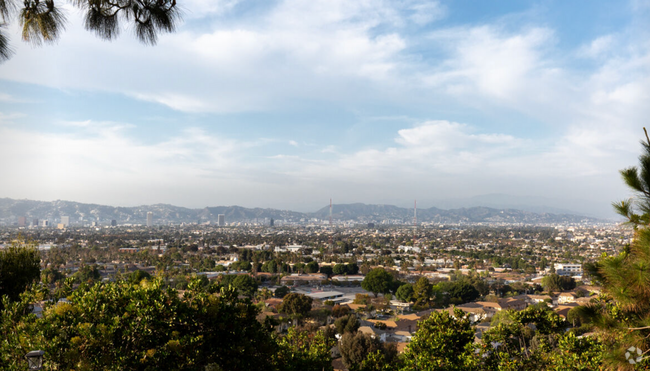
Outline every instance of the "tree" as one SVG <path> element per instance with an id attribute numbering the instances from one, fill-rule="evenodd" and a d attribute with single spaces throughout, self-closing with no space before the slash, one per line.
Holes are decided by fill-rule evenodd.
<path id="1" fill-rule="evenodd" d="M 71 3 L 84 12 L 85 28 L 104 40 L 111 40 L 117 37 L 121 30 L 122 22 L 131 24 L 136 36 L 141 42 L 152 45 L 156 44 L 159 32 L 173 32 L 180 18 L 180 11 L 175 0 L 119 0 L 115 1 L 103 0 L 76 0 Z M 57 5 L 54 0 L 23 0 L 21 9 L 17 5 L 18 1 L 10 0 L 1 0 L 0 5 L 0 24 L 5 25 L 17 20 L 22 27 L 22 40 L 40 46 L 43 42 L 50 43 L 57 41 L 61 33 L 65 29 L 66 18 L 63 12 Z M 4 33 L 0 33 L 0 59 L 5 60 L 9 58 L 11 53 L 7 38 Z"/>
<path id="2" fill-rule="evenodd" d="M 379 293 L 386 293 L 390 292 L 391 285 L 393 281 L 393 276 L 385 270 L 381 268 L 377 268 L 372 270 L 368 273 L 364 279 L 361 284 L 362 288 L 368 291 L 373 293 L 376 298 Z"/>
<path id="3" fill-rule="evenodd" d="M 308 263 L 307 263 L 305 267 L 305 271 L 308 273 L 317 273 L 319 268 L 319 266 L 317 262 L 313 261 Z"/>
<path id="4" fill-rule="evenodd" d="M 348 332 L 342 337 L 339 345 L 339 349 L 342 356 L 344 365 L 350 369 L 360 366 L 363 361 L 371 354 L 377 351 L 381 351 L 383 348 L 381 341 L 377 338 L 361 332 L 357 332 L 356 334 Z"/>
<path id="5" fill-rule="evenodd" d="M 477 299 L 480 295 L 476 288 L 464 280 L 461 281 L 445 283 L 444 288 L 448 293 L 449 297 L 458 301 L 455 304 L 465 303 L 473 301 Z"/>
<path id="6" fill-rule="evenodd" d="M 401 301 L 405 303 L 411 301 L 413 296 L 414 292 L 413 286 L 411 284 L 407 283 L 408 284 L 401 285 L 398 289 L 396 293 L 396 297 Z"/>
<path id="7" fill-rule="evenodd" d="M 545 290 L 550 292 L 554 292 L 570 290 L 576 287 L 576 281 L 571 277 L 558 275 L 558 274 L 553 273 L 546 276 L 542 279 L 541 283 Z"/>
<path id="8" fill-rule="evenodd" d="M 279 312 L 287 314 L 295 318 L 299 319 L 303 317 L 311 310 L 312 306 L 313 299 L 305 295 L 296 293 L 289 293 L 284 297 L 282 302 L 278 308 Z"/>
<path id="9" fill-rule="evenodd" d="M 620 254 L 612 256 L 603 256 L 598 262 L 585 264 L 584 268 L 594 280 L 602 285 L 605 296 L 587 305 L 576 308 L 575 316 L 583 323 L 591 324 L 607 340 L 604 361 L 612 368 L 630 367 L 624 355 L 627 349 L 633 345 L 644 350 L 650 348 L 650 290 L 648 290 L 650 278 L 650 139 L 644 127 L 647 142 L 641 141 L 643 152 L 639 157 L 639 167 L 631 167 L 621 170 L 623 181 L 635 194 L 636 198 L 614 203 L 615 211 L 626 219 L 625 224 L 634 227 L 634 239 Z M 646 368 L 650 362 L 646 357 L 644 361 Z"/>
<path id="10" fill-rule="evenodd" d="M 145 284 L 134 284 L 124 281 L 101 283 L 91 286 L 83 284 L 68 296 L 68 302 L 46 301 L 41 319 L 30 314 L 30 305 L 39 294 L 40 289 L 26 292 L 20 302 L 13 303 L 4 311 L 0 312 L 0 369 L 24 369 L 24 354 L 30 349 L 43 349 L 47 355 L 45 368 L 63 370 L 77 369 L 96 370 L 201 370 L 208 366 L 225 370 L 272 370 L 277 346 L 270 332 L 257 321 L 258 309 L 248 301 L 239 299 L 235 290 L 225 287 L 217 294 L 189 289 L 181 298 L 176 290 L 166 287 L 161 280 L 156 279 Z"/>
<path id="11" fill-rule="evenodd" d="M 320 269 L 320 273 L 326 274 L 329 278 L 330 275 L 331 277 L 333 273 L 333 268 L 330 266 L 321 266 Z"/>
<path id="12" fill-rule="evenodd" d="M 274 296 L 277 298 L 284 298 L 289 292 L 290 294 L 290 289 L 286 286 L 282 286 L 275 289 Z"/>
<path id="13" fill-rule="evenodd" d="M 357 264 L 355 263 L 348 263 L 350 264 L 346 264 L 346 273 L 350 275 L 355 275 L 359 272 L 359 268 Z"/>
<path id="14" fill-rule="evenodd" d="M 333 268 L 333 274 L 336 275 L 342 275 L 346 273 L 346 270 L 344 265 L 342 264 L 336 264 Z"/>
<path id="15" fill-rule="evenodd" d="M 311 371 L 332 370 L 330 349 L 334 346 L 334 341 L 325 334 L 324 331 L 318 331 L 314 334 L 304 331 L 299 331 L 295 328 L 290 328 L 286 336 L 278 340 L 279 350 L 275 357 L 277 369 L 289 371 Z"/>
<path id="16" fill-rule="evenodd" d="M 40 275 L 40 257 L 38 252 L 33 243 L 26 243 L 21 239 L 9 245 L 6 249 L 0 250 L 0 300 L 3 296 L 7 296 L 10 301 L 14 301 L 18 300 L 21 293 L 33 282 L 39 279 Z M 3 307 L 0 302 L 0 309 Z"/>
<path id="17" fill-rule="evenodd" d="M 334 325 L 336 329 L 337 333 L 342 335 L 346 333 L 355 333 L 360 326 L 357 316 L 354 314 L 350 314 L 339 318 L 335 321 Z"/>
<path id="18" fill-rule="evenodd" d="M 147 280 L 151 279 L 151 275 L 147 272 L 142 270 L 135 270 L 129 277 L 129 281 L 135 283 L 140 283 L 142 280 L 147 279 Z"/>
<path id="19" fill-rule="evenodd" d="M 350 311 L 350 307 L 346 305 L 342 306 L 342 305 L 337 304 L 333 306 L 332 311 L 332 316 L 333 316 L 337 318 L 347 315 Z"/>
<path id="20" fill-rule="evenodd" d="M 440 312 L 434 312 L 427 318 L 419 322 L 418 329 L 403 355 L 404 366 L 402 371 L 453 370 L 467 370 L 478 369 L 475 364 L 474 352 L 472 346 L 474 338 L 474 333 L 469 316 L 457 308 L 453 317 L 446 311 Z"/>
<path id="21" fill-rule="evenodd" d="M 421 305 L 428 303 L 432 295 L 433 291 L 432 285 L 426 277 L 420 277 L 413 288 L 413 297 L 415 301 L 416 299 L 416 304 Z"/>
<path id="22" fill-rule="evenodd" d="M 258 283 L 254 278 L 247 274 L 242 274 L 236 276 L 232 282 L 233 287 L 235 287 L 241 294 L 252 298 L 257 291 L 258 287 Z"/>

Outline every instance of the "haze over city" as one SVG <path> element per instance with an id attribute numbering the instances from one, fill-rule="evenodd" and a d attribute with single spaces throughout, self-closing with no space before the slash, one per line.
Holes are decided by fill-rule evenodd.
<path id="1" fill-rule="evenodd" d="M 184 16 L 176 33 L 161 34 L 157 46 L 142 46 L 127 29 L 113 42 L 102 42 L 84 28 L 77 10 L 66 4 L 69 25 L 56 44 L 34 47 L 20 41 L 19 25 L 14 22 L 7 31 L 16 54 L 0 67 L 0 153 L 5 180 L 0 185 L 1 197 L 41 200 L 65 200 L 123 206 L 164 203 L 188 207 L 235 205 L 313 211 L 325 205 L 331 196 L 338 203 L 396 204 L 407 208 L 416 198 L 421 206 L 459 207 L 475 196 L 498 194 L 522 204 L 552 206 L 597 216 L 611 216 L 610 203 L 628 196 L 617 171 L 636 163 L 643 126 L 648 124 L 650 89 L 649 1 L 575 3 L 556 1 L 491 2 L 379 1 L 191 1 L 183 2 Z"/>

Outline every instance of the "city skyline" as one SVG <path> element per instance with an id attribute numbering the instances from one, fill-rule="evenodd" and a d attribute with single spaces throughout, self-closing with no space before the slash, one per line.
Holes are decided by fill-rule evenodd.
<path id="1" fill-rule="evenodd" d="M 617 171 L 635 164 L 650 107 L 644 104 L 650 96 L 650 49 L 647 26 L 650 6 L 647 1 L 593 2 L 588 8 L 560 2 L 499 2 L 486 6 L 463 2 L 409 1 L 390 3 L 369 0 L 356 3 L 294 0 L 270 2 L 193 0 L 184 4 L 185 17 L 176 34 L 162 35 L 156 47 L 141 46 L 126 30 L 115 42 L 102 42 L 83 29 L 82 20 L 68 7 L 69 25 L 58 44 L 35 48 L 20 42 L 16 23 L 8 29 L 16 54 L 0 66 L 0 153 L 4 172 L 15 176 L 0 186 L 0 196 L 19 199 L 66 200 L 121 206 L 163 203 L 189 207 L 236 205 L 305 211 L 321 207 L 329 197 L 340 203 L 394 204 L 406 206 L 416 199 L 425 208 L 439 201 L 493 194 L 551 200 L 553 207 L 578 200 L 567 208 L 585 213 L 591 207 L 603 214 L 611 202 L 628 197 Z"/>

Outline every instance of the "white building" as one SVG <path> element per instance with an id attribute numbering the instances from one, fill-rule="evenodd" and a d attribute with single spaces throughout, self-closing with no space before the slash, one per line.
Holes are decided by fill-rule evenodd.
<path id="1" fill-rule="evenodd" d="M 398 247 L 398 250 L 407 253 L 409 252 L 414 253 L 419 253 L 421 252 L 421 248 L 416 246 L 410 246 L 402 245 Z"/>
<path id="2" fill-rule="evenodd" d="M 153 226 L 153 213 L 151 212 L 147 212 L 147 216 L 146 223 L 147 227 L 149 227 Z"/>
<path id="3" fill-rule="evenodd" d="M 61 224 L 62 224 L 66 227 L 68 227 L 70 224 L 70 217 L 68 216 L 61 216 Z"/>
<path id="4" fill-rule="evenodd" d="M 218 214 L 218 223 L 217 221 L 218 226 L 225 226 L 225 214 Z"/>
<path id="5" fill-rule="evenodd" d="M 580 264 L 557 264 L 557 262 L 554 266 L 556 273 L 556 274 L 564 276 L 582 276 L 582 265 Z"/>

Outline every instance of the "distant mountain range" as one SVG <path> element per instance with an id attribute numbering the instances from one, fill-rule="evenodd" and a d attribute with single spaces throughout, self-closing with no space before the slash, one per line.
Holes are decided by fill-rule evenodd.
<path id="1" fill-rule="evenodd" d="M 145 224 L 147 212 L 153 212 L 154 224 L 217 222 L 218 214 L 224 214 L 227 223 L 234 222 L 266 222 L 270 220 L 294 222 L 308 222 L 312 220 L 329 220 L 329 205 L 315 212 L 307 213 L 285 210 L 230 206 L 208 207 L 201 209 L 193 209 L 163 204 L 147 205 L 132 207 L 117 207 L 57 200 L 51 202 L 0 198 L 0 224 L 11 225 L 17 223 L 19 217 L 26 216 L 28 225 L 33 219 L 48 220 L 53 223 L 59 223 L 62 216 L 69 216 L 72 224 L 86 224 L 94 221 L 104 224 L 114 220 L 121 224 Z M 559 223 L 598 223 L 604 220 L 577 215 L 561 213 L 538 213 L 513 209 L 502 209 L 486 207 L 475 207 L 452 209 L 446 210 L 433 207 L 425 209 L 418 209 L 417 221 L 444 224 L 465 223 L 469 224 L 480 223 L 538 224 Z M 356 203 L 354 204 L 333 204 L 333 219 L 363 223 L 387 221 L 392 224 L 413 224 L 414 210 L 390 205 L 372 205 Z"/>

